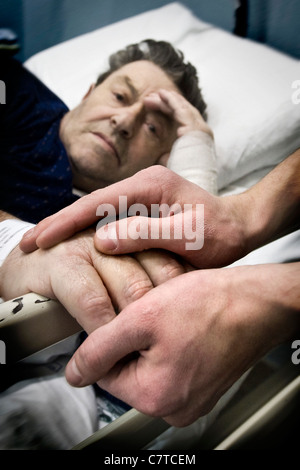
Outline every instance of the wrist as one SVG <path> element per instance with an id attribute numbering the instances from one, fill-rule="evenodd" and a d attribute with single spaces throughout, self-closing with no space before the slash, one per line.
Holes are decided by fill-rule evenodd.
<path id="1" fill-rule="evenodd" d="M 298 150 L 280 164 L 259 182 L 251 188 L 237 197 L 237 204 L 245 229 L 245 240 L 248 252 L 260 247 L 300 228 L 298 213 L 300 209 L 300 187 L 299 183 L 300 167 L 300 150 Z"/>
<path id="2" fill-rule="evenodd" d="M 209 135 L 202 131 L 196 130 L 183 135 L 175 141 L 173 146 L 167 163 L 167 167 L 187 180 L 199 186 L 212 194 L 217 194 L 217 169 L 215 151 L 214 141 Z"/>
<path id="3" fill-rule="evenodd" d="M 234 286 L 236 292 L 242 293 L 243 302 L 248 306 L 246 310 L 247 314 L 247 328 L 254 331 L 257 327 L 257 338 L 260 331 L 265 336 L 265 342 L 268 350 L 293 338 L 300 330 L 300 295 L 299 291 L 300 263 L 288 263 L 286 264 L 270 264 L 253 266 L 249 266 L 237 268 L 239 275 L 235 277 Z"/>
<path id="4" fill-rule="evenodd" d="M 215 218 L 218 222 L 213 231 L 213 236 L 220 238 L 220 249 L 223 254 L 222 256 L 225 260 L 224 266 L 230 264 L 240 259 L 248 254 L 249 250 L 248 239 L 249 239 L 248 226 L 245 222 L 244 213 L 242 209 L 242 205 L 238 195 L 217 197 L 217 206 L 215 209 L 215 214 L 219 214 Z"/>
<path id="5" fill-rule="evenodd" d="M 241 229 L 244 249 L 244 256 L 261 246 L 262 242 L 261 238 L 265 228 L 267 225 L 267 218 L 265 210 L 261 210 L 256 206 L 257 202 L 257 198 L 253 197 L 251 190 L 235 196 L 234 205 Z"/>
<path id="6" fill-rule="evenodd" d="M 237 352 L 240 344 L 252 353 L 245 358 L 250 360 L 248 366 L 252 365 L 269 351 L 281 344 L 293 340 L 300 333 L 300 304 L 299 285 L 300 263 L 292 263 L 290 264 L 267 264 L 263 265 L 234 267 L 226 269 L 226 275 L 225 282 L 227 287 L 226 291 L 228 295 L 227 301 L 230 308 L 225 316 L 225 327 L 228 320 L 229 332 L 235 331 L 234 335 L 237 340 L 236 347 Z"/>
<path id="7" fill-rule="evenodd" d="M 210 137 L 212 139 L 214 139 L 214 135 L 212 130 L 204 120 L 199 123 L 200 124 L 187 125 L 179 127 L 177 133 L 179 138 L 185 135 L 192 133 L 203 133 Z"/>
<path id="8" fill-rule="evenodd" d="M 251 189 L 239 194 L 226 197 L 223 199 L 228 199 L 228 204 L 232 220 L 232 223 L 238 235 L 238 239 L 241 247 L 241 257 L 245 256 L 256 249 L 271 241 L 272 225 L 272 213 L 270 213 L 268 204 L 264 204 L 263 193 L 259 196 Z"/>
<path id="9" fill-rule="evenodd" d="M 22 221 L 18 219 L 7 219 L 0 222 L 0 268 L 7 257 L 11 252 L 17 246 L 21 240 L 24 234 L 29 230 L 35 226 L 30 223 Z"/>

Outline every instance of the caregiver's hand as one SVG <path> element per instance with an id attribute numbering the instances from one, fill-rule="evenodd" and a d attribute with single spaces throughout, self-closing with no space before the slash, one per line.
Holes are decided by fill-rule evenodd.
<path id="1" fill-rule="evenodd" d="M 197 271 L 184 274 L 155 288 L 127 307 L 110 323 L 94 331 L 79 348 L 66 368 L 66 378 L 73 386 L 84 386 L 98 381 L 100 386 L 140 411 L 150 415 L 163 417 L 168 423 L 177 426 L 188 425 L 211 410 L 221 396 L 245 371 L 274 346 L 290 338 L 300 327 L 300 311 L 299 288 L 300 263 L 280 265 L 269 265 Z"/>
<path id="2" fill-rule="evenodd" d="M 245 211 L 236 211 L 231 197 L 223 198 L 216 197 L 161 166 L 153 166 L 136 174 L 132 177 L 100 190 L 94 192 L 38 224 L 33 231 L 27 232 L 20 244 L 21 249 L 27 253 L 37 248 L 48 248 L 97 221 L 96 211 L 105 205 L 114 206 L 118 214 L 119 209 L 120 195 L 127 197 L 127 208 L 132 209 L 133 204 L 143 204 L 150 212 L 154 205 L 170 209 L 163 218 L 130 217 L 128 226 L 132 227 L 136 224 L 136 232 L 141 231 L 147 238 L 136 238 L 118 239 L 116 247 L 113 239 L 118 231 L 119 223 L 123 227 L 127 222 L 126 218 L 115 224 L 115 230 L 109 232 L 109 240 L 104 227 L 95 238 L 95 245 L 99 250 L 112 254 L 142 251 L 148 248 L 160 248 L 175 252 L 197 267 L 212 267 L 225 265 L 241 257 L 245 251 L 244 239 L 243 234 L 247 226 L 244 222 Z M 195 241 L 193 249 L 187 249 L 186 243 Z M 152 239 L 151 225 L 158 235 Z M 167 233 L 170 226 L 170 236 L 163 238 L 161 233 Z M 184 227 L 192 238 L 185 239 Z M 204 227 L 201 209 L 199 204 L 204 206 Z M 202 248 L 203 235 L 205 240 L 204 247 Z M 172 215 L 172 208 L 178 213 Z M 185 204 L 191 206 L 186 209 Z M 181 231 L 178 238 L 178 230 Z"/>
<path id="3" fill-rule="evenodd" d="M 154 204 L 166 212 L 163 217 L 155 218 L 141 216 L 123 220 L 107 225 L 111 228 L 107 234 L 103 227 L 95 238 L 96 247 L 103 252 L 111 254 L 129 253 L 151 248 L 163 248 L 174 252 L 182 256 L 196 267 L 219 267 L 230 263 L 255 249 L 300 227 L 299 211 L 300 207 L 300 148 L 249 190 L 241 194 L 225 197 L 214 196 L 163 167 L 151 167 L 138 173 L 130 178 L 90 194 L 52 217 L 42 222 L 21 243 L 21 248 L 25 251 L 30 251 L 38 247 L 46 248 L 97 221 L 97 209 L 105 204 L 112 205 L 118 214 L 120 196 L 127 196 L 127 210 L 144 206 L 151 212 Z M 204 221 L 201 210 L 201 203 L 204 207 Z M 202 248 L 201 240 L 205 240 Z M 195 242 L 192 247 L 189 242 Z"/>

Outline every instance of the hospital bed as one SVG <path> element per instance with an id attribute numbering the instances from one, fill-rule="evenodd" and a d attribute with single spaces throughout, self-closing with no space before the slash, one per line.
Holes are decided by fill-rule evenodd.
<path id="1" fill-rule="evenodd" d="M 218 188 L 221 195 L 237 193 L 249 188 L 281 161 L 300 146 L 300 63 L 297 48 L 288 54 L 288 45 L 284 41 L 284 52 L 275 49 L 274 44 L 278 46 L 266 24 L 264 35 L 262 24 L 255 25 L 258 15 L 257 10 L 250 10 L 258 2 L 241 2 L 242 9 L 235 11 L 233 28 L 236 34 L 196 16 L 186 5 L 195 2 L 170 3 L 125 19 L 63 42 L 36 54 L 25 61 L 25 65 L 52 89 L 71 108 L 76 105 L 99 73 L 106 67 L 109 54 L 129 44 L 148 38 L 167 40 L 183 51 L 186 58 L 197 67 L 204 97 L 208 105 L 208 121 L 214 131 L 218 164 Z M 285 345 L 261 360 L 216 408 L 215 413 L 202 420 L 204 424 L 196 429 L 176 430 L 169 427 L 163 420 L 151 418 L 132 409 L 113 422 L 74 447 L 78 449 L 139 449 L 166 445 L 168 449 L 224 449 L 271 445 L 266 436 L 274 441 L 283 437 L 276 434 L 282 423 L 293 423 L 295 413 L 299 413 L 299 396 L 300 392 L 299 367 L 291 361 L 292 351 L 290 345 Z M 0 305 L 0 338 L 6 346 L 6 362 L 13 364 L 78 333 L 81 329 L 58 302 L 33 294 L 23 295 Z M 300 233 L 296 232 L 252 253 L 235 264 L 251 264 L 294 261 L 300 259 Z M 279 5 L 291 14 L 297 2 L 277 2 L 267 2 L 272 21 Z M 249 30 L 255 38 L 271 42 L 273 47 L 244 37 Z"/>

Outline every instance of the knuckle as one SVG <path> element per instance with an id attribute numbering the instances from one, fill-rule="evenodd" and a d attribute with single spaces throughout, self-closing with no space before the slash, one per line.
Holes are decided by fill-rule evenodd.
<path id="1" fill-rule="evenodd" d="M 97 312 L 100 310 L 104 310 L 108 308 L 110 308 L 111 305 L 109 300 L 107 296 L 105 295 L 94 295 L 96 296 L 89 297 L 85 302 L 87 312 L 91 312 L 92 313 L 96 311 Z"/>
<path id="2" fill-rule="evenodd" d="M 167 168 L 160 165 L 154 165 L 152 166 L 147 168 L 139 171 L 136 175 L 138 181 L 139 180 L 141 176 L 143 180 L 152 184 L 155 184 L 155 187 L 159 187 L 159 178 L 163 176 L 168 172 Z"/>
<path id="3" fill-rule="evenodd" d="M 111 319 L 112 313 L 112 305 L 108 295 L 96 295 L 90 296 L 82 296 L 79 302 L 80 302 L 79 309 L 81 309 L 89 319 L 91 321 L 93 321 L 101 318 L 103 324 L 105 318 L 107 317 Z"/>
<path id="4" fill-rule="evenodd" d="M 127 301 L 131 301 L 131 302 L 139 299 L 148 292 L 153 287 L 151 282 L 150 279 L 143 279 L 135 280 L 137 279 L 133 280 L 129 280 L 126 285 L 124 289 L 124 296 Z"/>
<path id="5" fill-rule="evenodd" d="M 179 264 L 176 260 L 173 259 L 168 262 L 162 267 L 161 272 L 162 277 L 167 280 L 172 279 L 184 273 L 185 271 L 183 266 Z"/>

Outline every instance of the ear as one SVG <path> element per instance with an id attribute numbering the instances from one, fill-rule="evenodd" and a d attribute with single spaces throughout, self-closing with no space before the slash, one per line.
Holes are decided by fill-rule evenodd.
<path id="1" fill-rule="evenodd" d="M 96 83 L 92 83 L 89 88 L 85 95 L 83 96 L 82 101 L 84 101 L 91 93 L 94 89 L 96 85 L 94 84 Z"/>
<path id="2" fill-rule="evenodd" d="M 169 152 L 164 154 L 158 159 L 157 164 L 160 165 L 165 166 L 166 168 L 168 160 L 170 155 L 170 153 Z"/>

